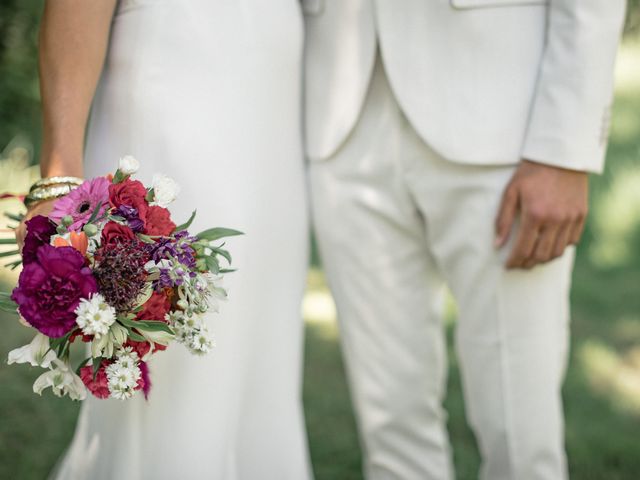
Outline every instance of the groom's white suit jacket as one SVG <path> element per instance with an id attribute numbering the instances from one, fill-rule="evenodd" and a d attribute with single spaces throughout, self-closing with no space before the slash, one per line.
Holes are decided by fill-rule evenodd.
<path id="1" fill-rule="evenodd" d="M 357 122 L 368 87 L 378 45 L 394 93 L 408 119 L 426 143 L 449 160 L 471 164 L 514 164 L 524 158 L 571 169 L 598 172 L 602 170 L 609 125 L 615 56 L 625 10 L 625 0 L 303 0 L 307 27 L 306 76 L 306 139 L 309 158 L 326 158 L 336 151 Z"/>

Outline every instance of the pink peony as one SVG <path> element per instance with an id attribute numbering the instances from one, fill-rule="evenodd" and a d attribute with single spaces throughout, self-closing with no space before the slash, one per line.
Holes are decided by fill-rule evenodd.
<path id="1" fill-rule="evenodd" d="M 80 231 L 84 225 L 88 222 L 96 208 L 100 206 L 97 218 L 100 218 L 109 207 L 109 189 L 110 183 L 108 179 L 104 177 L 97 177 L 97 178 L 83 182 L 79 187 L 73 190 L 67 195 L 59 199 L 54 203 L 52 211 L 48 217 L 60 224 L 61 219 L 68 215 L 72 217 L 73 221 L 69 228 L 71 230 Z"/>

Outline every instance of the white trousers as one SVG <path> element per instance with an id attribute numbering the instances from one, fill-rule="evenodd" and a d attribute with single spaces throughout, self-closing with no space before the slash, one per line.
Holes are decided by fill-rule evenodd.
<path id="1" fill-rule="evenodd" d="M 328 280 L 337 304 L 344 354 L 364 450 L 366 477 L 372 480 L 442 480 L 454 477 L 442 403 L 446 390 L 447 357 L 442 314 L 444 285 L 449 285 L 458 305 L 458 317 L 455 338 L 461 371 L 468 418 L 478 440 L 482 457 L 481 478 L 488 480 L 557 480 L 566 478 L 561 390 L 568 350 L 568 298 L 573 257 L 573 247 L 561 258 L 528 271 L 507 271 L 503 266 L 512 245 L 499 250 L 494 249 L 494 220 L 503 191 L 516 166 L 475 166 L 456 164 L 441 157 L 419 138 L 398 107 L 378 59 L 361 119 L 348 139 L 332 157 L 311 163 L 310 174 L 315 227 Z"/>

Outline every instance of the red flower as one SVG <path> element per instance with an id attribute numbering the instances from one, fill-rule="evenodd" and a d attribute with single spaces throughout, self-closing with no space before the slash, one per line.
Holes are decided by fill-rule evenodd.
<path id="1" fill-rule="evenodd" d="M 165 315 L 170 311 L 171 303 L 167 296 L 163 293 L 153 292 L 151 296 L 143 306 L 143 309 L 137 314 L 136 318 L 139 319 L 144 320 L 165 321 Z"/>
<path id="2" fill-rule="evenodd" d="M 140 181 L 128 179 L 124 181 L 116 184 L 111 184 L 109 187 L 109 198 L 112 205 L 117 208 L 123 205 L 135 208 L 137 210 L 139 218 L 144 221 L 148 211 L 149 205 L 145 199 L 147 192 L 144 186 Z"/>
<path id="3" fill-rule="evenodd" d="M 90 365 L 85 366 L 80 369 L 80 378 L 91 393 L 98 398 L 103 399 L 108 398 L 110 394 L 106 372 L 106 367 L 109 363 L 108 361 L 104 360 L 99 368 L 94 380 L 93 371 L 93 367 Z"/>
<path id="4" fill-rule="evenodd" d="M 83 342 L 87 343 L 92 341 L 94 337 L 93 335 L 84 335 L 80 329 L 76 329 L 71 335 L 69 338 L 69 343 L 73 343 L 77 337 L 81 337 L 82 342 Z"/>
<path id="5" fill-rule="evenodd" d="M 150 206 L 144 217 L 141 214 L 140 218 L 144 218 L 145 226 L 145 233 L 151 235 L 168 236 L 175 230 L 176 224 L 171 220 L 169 211 L 165 208 L 157 206 Z"/>
<path id="6" fill-rule="evenodd" d="M 128 339 L 124 346 L 131 346 L 138 355 L 141 360 L 149 351 L 151 347 L 149 342 L 140 342 Z"/>
<path id="7" fill-rule="evenodd" d="M 102 246 L 111 245 L 118 243 L 128 242 L 136 238 L 135 234 L 130 227 L 112 221 L 108 221 L 104 227 L 102 233 Z"/>

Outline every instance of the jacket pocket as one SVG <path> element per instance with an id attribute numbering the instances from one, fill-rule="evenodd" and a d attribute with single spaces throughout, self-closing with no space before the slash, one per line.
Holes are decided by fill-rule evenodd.
<path id="1" fill-rule="evenodd" d="M 452 8 L 461 10 L 464 9 L 486 8 L 505 7 L 522 6 L 545 5 L 549 3 L 549 0 L 450 0 L 450 4 Z"/>
<path id="2" fill-rule="evenodd" d="M 302 10 L 305 15 L 319 15 L 324 9 L 324 0 L 301 0 Z"/>

